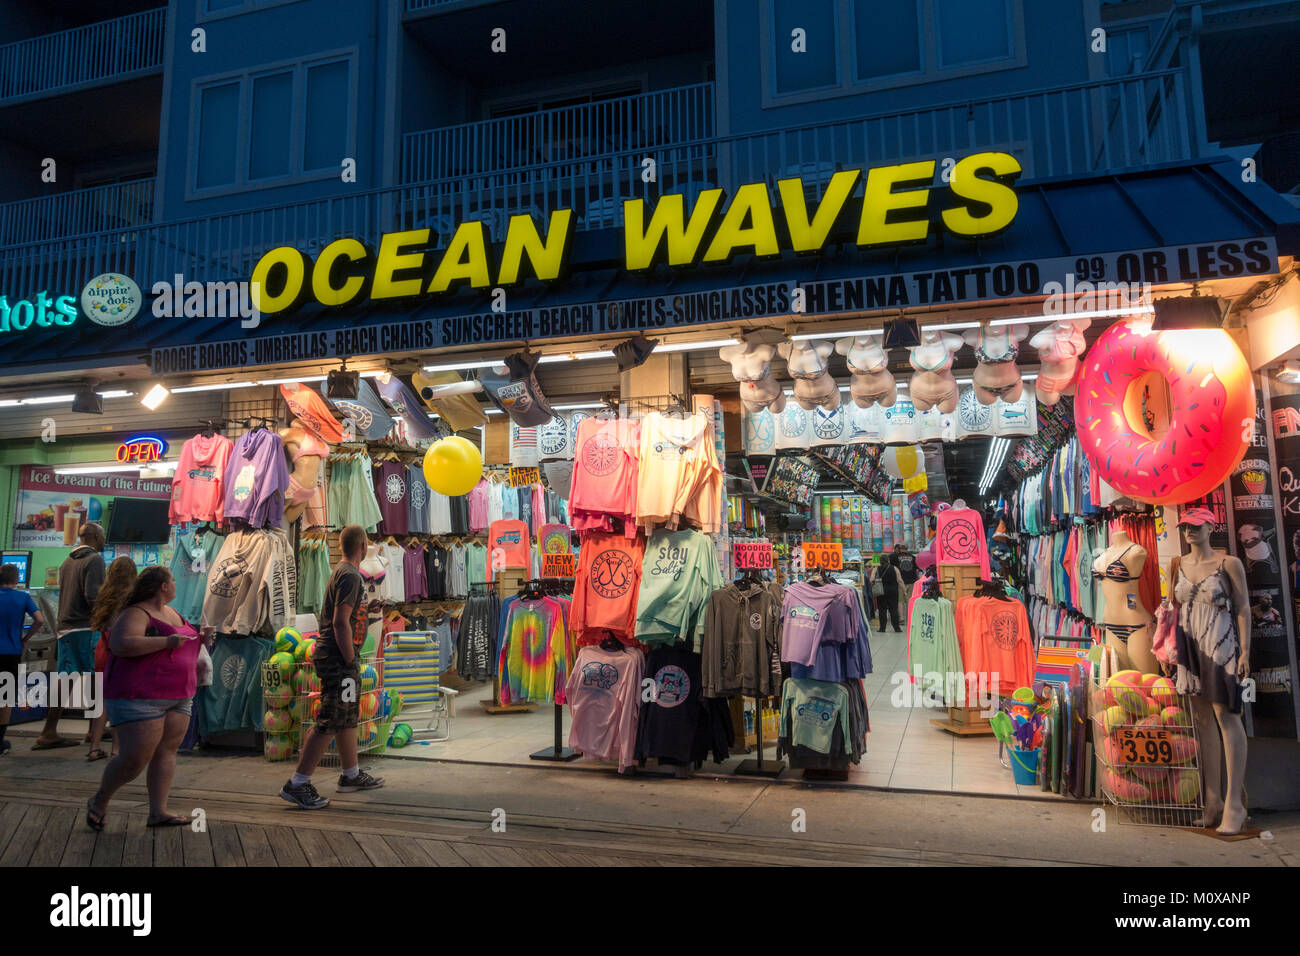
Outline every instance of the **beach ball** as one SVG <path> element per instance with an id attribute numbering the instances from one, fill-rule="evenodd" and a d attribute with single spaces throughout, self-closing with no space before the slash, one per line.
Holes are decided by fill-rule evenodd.
<path id="1" fill-rule="evenodd" d="M 907 479 L 913 477 L 923 466 L 923 456 L 918 453 L 917 445 L 899 446 L 891 446 L 886 449 L 882 458 L 882 465 L 888 474 L 897 479 Z"/>
<path id="2" fill-rule="evenodd" d="M 264 756 L 271 761 L 286 761 L 292 757 L 294 750 L 294 739 L 291 735 L 281 734 L 269 734 L 265 737 L 264 748 Z"/>
<path id="3" fill-rule="evenodd" d="M 286 734 L 292 729 L 295 721 L 288 709 L 270 709 L 264 712 L 264 730 L 269 734 Z"/>
<path id="4" fill-rule="evenodd" d="M 302 641 L 302 636 L 298 629 L 286 626 L 280 629 L 275 636 L 275 651 L 280 652 L 285 652 L 293 654 L 298 646 Z"/>
<path id="5" fill-rule="evenodd" d="M 307 638 L 300 641 L 294 650 L 294 655 L 297 662 L 302 663 L 313 660 L 313 656 L 316 643 L 315 639 Z"/>
<path id="6" fill-rule="evenodd" d="M 370 692 L 363 695 L 359 703 L 360 716 L 363 721 L 369 721 L 376 717 L 379 710 L 379 695 L 375 692 Z"/>
<path id="7" fill-rule="evenodd" d="M 360 669 L 361 685 L 362 692 L 373 690 L 377 683 L 377 673 L 375 669 L 372 665 L 365 665 Z"/>
<path id="8" fill-rule="evenodd" d="M 293 697 L 293 690 L 288 682 L 283 682 L 278 685 L 264 689 L 264 701 L 267 707 L 274 709 L 280 709 L 288 707 Z"/>
<path id="9" fill-rule="evenodd" d="M 293 655 L 287 652 L 276 652 L 269 657 L 268 661 L 280 675 L 283 681 L 289 681 L 292 677 L 296 664 Z"/>
<path id="10" fill-rule="evenodd" d="M 300 666 L 295 673 L 292 680 L 292 688 L 295 696 L 305 696 L 311 693 L 318 692 L 321 688 L 320 681 L 313 667 L 305 666 Z"/>
<path id="11" fill-rule="evenodd" d="M 97 498 L 91 497 L 87 506 L 87 516 L 89 521 L 96 522 L 101 520 L 103 516 L 103 506 L 101 501 Z"/>
<path id="12" fill-rule="evenodd" d="M 440 440 L 431 445 L 424 456 L 422 469 L 427 483 L 436 492 L 451 497 L 468 494 L 482 477 L 483 463 L 480 451 L 473 443 L 459 436 L 451 436 Z"/>

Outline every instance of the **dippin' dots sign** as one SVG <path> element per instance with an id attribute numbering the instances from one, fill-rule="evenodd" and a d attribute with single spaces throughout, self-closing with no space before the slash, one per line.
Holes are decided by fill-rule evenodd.
<path id="1" fill-rule="evenodd" d="M 95 277 L 88 282 L 81 294 L 81 306 L 84 313 L 91 321 L 101 326 L 112 327 L 123 325 L 135 318 L 143 303 L 142 294 L 137 284 L 130 277 L 115 273 L 106 273 Z"/>

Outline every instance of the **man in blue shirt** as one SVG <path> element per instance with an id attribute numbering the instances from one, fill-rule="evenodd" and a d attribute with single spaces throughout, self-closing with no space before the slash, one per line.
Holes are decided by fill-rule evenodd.
<path id="1" fill-rule="evenodd" d="M 35 603 L 29 593 L 16 587 L 19 581 L 19 569 L 14 564 L 4 564 L 0 569 L 0 674 L 10 674 L 11 685 L 16 693 L 18 682 L 18 668 L 25 643 L 31 632 L 24 629 L 25 617 L 29 614 L 33 620 L 33 628 L 40 627 L 44 623 Z M 5 737 L 11 714 L 10 706 L 2 706 L 0 710 L 0 756 L 8 752 L 12 745 Z"/>

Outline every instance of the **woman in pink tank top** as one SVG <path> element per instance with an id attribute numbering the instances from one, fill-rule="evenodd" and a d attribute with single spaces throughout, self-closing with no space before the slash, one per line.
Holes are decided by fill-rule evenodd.
<path id="1" fill-rule="evenodd" d="M 190 818 L 171 814 L 166 807 L 178 748 L 188 728 L 197 679 L 196 671 L 200 642 L 197 630 L 167 604 L 175 598 L 176 588 L 171 573 L 164 567 L 149 567 L 142 572 L 109 633 L 104 692 L 107 714 L 117 736 L 119 751 L 106 766 L 100 788 L 87 805 L 86 824 L 102 832 L 107 807 L 114 794 L 148 767 L 147 781 L 150 804 L 149 827 L 188 825 Z"/>

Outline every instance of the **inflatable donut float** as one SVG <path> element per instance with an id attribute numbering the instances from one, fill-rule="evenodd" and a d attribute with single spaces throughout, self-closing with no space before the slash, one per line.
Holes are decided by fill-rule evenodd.
<path id="1" fill-rule="evenodd" d="M 1079 442 L 1103 479 L 1123 495 L 1152 504 L 1178 504 L 1200 497 L 1222 484 L 1247 451 L 1255 414 L 1255 392 L 1248 363 L 1233 340 L 1223 330 L 1207 329 L 1156 332 L 1125 320 L 1106 330 L 1087 355 L 1076 398 L 1076 417 Z"/>

